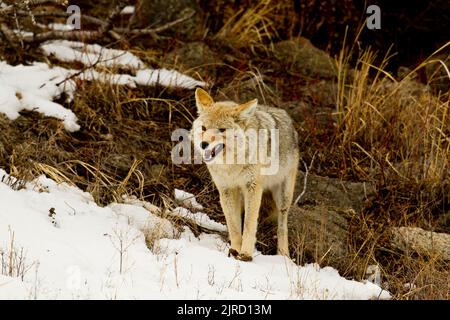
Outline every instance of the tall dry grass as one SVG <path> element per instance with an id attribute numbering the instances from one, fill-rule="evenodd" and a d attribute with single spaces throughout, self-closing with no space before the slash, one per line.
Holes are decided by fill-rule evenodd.
<path id="1" fill-rule="evenodd" d="M 336 120 L 336 135 L 333 142 L 333 150 L 343 162 L 349 163 L 349 171 L 362 180 L 374 183 L 377 187 L 377 194 L 370 207 L 350 221 L 351 229 L 349 240 L 352 254 L 341 273 L 362 278 L 369 265 L 375 264 L 380 266 L 382 278 L 387 288 L 392 291 L 396 299 L 449 299 L 450 263 L 435 257 L 425 257 L 413 252 L 396 252 L 387 246 L 389 226 L 419 226 L 433 231 L 436 218 L 448 210 L 450 189 L 450 149 L 449 92 L 441 92 L 437 95 L 433 94 L 428 84 L 422 84 L 415 78 L 418 71 L 430 64 L 438 64 L 450 78 L 450 72 L 443 62 L 435 57 L 450 47 L 450 42 L 443 46 L 409 73 L 399 79 L 387 72 L 389 53 L 376 65 L 377 54 L 369 49 L 358 51 L 356 44 L 352 47 L 343 49 L 336 60 L 338 69 L 336 107 L 334 115 Z M 429 78 L 429 83 L 435 79 Z"/>
<path id="2" fill-rule="evenodd" d="M 373 65 L 377 54 L 370 50 L 364 50 L 358 54 L 355 67 L 351 69 L 349 61 L 353 52 L 343 49 L 337 60 L 338 74 L 338 88 L 336 114 L 337 120 L 337 143 L 351 160 L 354 170 L 364 178 L 370 180 L 380 180 L 384 185 L 393 179 L 418 185 L 430 191 L 448 182 L 450 165 L 449 160 L 450 149 L 449 92 L 442 93 L 438 96 L 433 95 L 427 85 L 423 85 L 413 79 L 418 70 L 431 63 L 442 63 L 432 57 L 450 46 L 450 41 L 399 81 L 385 70 L 390 56 L 385 56 L 380 65 Z M 450 80 L 450 73 L 444 64 L 441 65 L 446 71 Z"/>
<path id="3" fill-rule="evenodd" d="M 272 0 L 257 1 L 253 6 L 246 8 L 241 8 L 228 19 L 216 35 L 216 38 L 229 42 L 237 49 L 245 47 L 249 47 L 251 48 L 264 46 L 266 42 L 271 41 L 276 34 L 273 24 L 271 14 L 276 7 L 276 2 Z"/>

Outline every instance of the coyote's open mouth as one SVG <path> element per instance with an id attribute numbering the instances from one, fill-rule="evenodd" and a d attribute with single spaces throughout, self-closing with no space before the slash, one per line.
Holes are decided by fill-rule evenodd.
<path id="1" fill-rule="evenodd" d="M 207 162 L 212 161 L 223 149 L 225 144 L 221 143 L 215 146 L 210 150 L 209 149 L 205 150 L 204 159 Z"/>

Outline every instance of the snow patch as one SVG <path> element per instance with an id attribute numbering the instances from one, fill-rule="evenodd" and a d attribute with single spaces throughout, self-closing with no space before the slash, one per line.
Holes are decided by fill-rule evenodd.
<path id="1" fill-rule="evenodd" d="M 58 60 L 68 62 L 77 61 L 82 63 L 87 66 L 95 65 L 109 67 L 118 67 L 136 69 L 144 68 L 145 66 L 143 62 L 137 57 L 129 52 L 123 50 L 111 49 L 103 47 L 97 44 L 86 44 L 82 42 L 63 40 L 53 40 L 45 42 L 40 46 L 46 55 L 54 55 Z"/>
<path id="2" fill-rule="evenodd" d="M 198 203 L 194 195 L 193 194 L 179 189 L 175 189 L 174 192 L 175 201 L 189 208 L 192 208 L 196 210 L 202 210 L 204 209 L 202 205 Z"/>
<path id="3" fill-rule="evenodd" d="M 62 93 L 66 93 L 70 101 L 75 89 L 75 83 L 71 80 L 65 80 L 71 75 L 71 71 L 60 67 L 56 67 L 50 68 L 46 63 L 34 63 L 29 66 L 20 65 L 14 66 L 10 66 L 6 62 L 0 61 L 0 112 L 4 113 L 9 119 L 14 120 L 18 118 L 20 110 L 25 110 L 36 111 L 45 115 L 63 120 L 64 124 L 66 130 L 72 132 L 81 129 L 77 123 L 77 118 L 71 110 L 65 108 L 61 105 L 52 101 L 54 99 L 60 97 Z"/>
<path id="4" fill-rule="evenodd" d="M 135 11 L 135 6 L 131 5 L 127 5 L 129 6 L 125 6 L 120 13 L 122 15 L 130 15 L 134 13 Z"/>
<path id="5" fill-rule="evenodd" d="M 175 201 L 181 206 L 175 208 L 172 212 L 174 215 L 190 220 L 201 227 L 214 231 L 225 233 L 228 231 L 226 226 L 211 219 L 208 215 L 204 213 L 198 211 L 204 209 L 202 205 L 198 203 L 194 195 L 188 192 L 179 189 L 175 189 L 174 192 Z M 197 212 L 191 212 L 191 210 L 195 210 Z"/>
<path id="6" fill-rule="evenodd" d="M 77 117 L 72 111 L 53 101 L 65 93 L 70 101 L 73 97 L 76 87 L 75 78 L 88 81 L 97 81 L 119 85 L 125 85 L 133 88 L 137 85 L 149 86 L 158 84 L 169 87 L 181 87 L 192 89 L 198 86 L 205 86 L 204 82 L 198 81 L 174 70 L 160 69 L 148 69 L 138 57 L 127 51 L 106 48 L 96 44 L 86 44 L 81 42 L 62 40 L 52 40 L 40 45 L 46 55 L 52 55 L 60 61 L 71 62 L 75 61 L 83 63 L 87 68 L 81 71 L 59 67 L 50 67 L 44 63 L 36 62 L 28 66 L 22 65 L 12 66 L 0 60 L 0 112 L 5 114 L 9 119 L 14 120 L 18 118 L 21 110 L 32 110 L 47 116 L 63 120 L 65 129 L 70 132 L 78 131 L 80 127 L 77 123 Z M 136 75 L 126 74 L 118 74 L 110 72 L 99 72 L 93 69 L 94 66 L 115 67 L 135 71 Z M 51 25 L 57 30 L 63 29 L 62 25 Z"/>
<path id="7" fill-rule="evenodd" d="M 198 81 L 190 77 L 180 73 L 174 70 L 163 69 L 154 70 L 150 69 L 146 69 L 137 71 L 135 79 L 136 83 L 142 85 L 150 85 L 157 84 L 168 87 L 180 87 L 185 88 L 192 89 L 198 86 L 205 86 L 205 82 Z"/>
<path id="8" fill-rule="evenodd" d="M 152 252 L 147 248 L 143 231 L 160 223 L 167 224 L 167 232 L 171 231 L 170 223 L 146 210 L 141 202 L 135 199 L 135 204 L 123 204 L 113 203 L 106 207 L 99 207 L 94 201 L 91 195 L 65 183 L 60 184 L 43 176 L 14 191 L 8 183 L 0 182 L 0 249 L 11 248 L 11 234 L 14 233 L 14 247 L 26 253 L 25 265 L 30 268 L 22 278 L 0 275 L 0 299 L 215 299 L 389 299 L 390 294 L 371 282 L 363 283 L 342 278 L 334 268 L 327 267 L 322 269 L 316 264 L 298 266 L 285 257 L 256 254 L 253 262 L 243 262 L 227 257 L 228 245 L 220 236 L 212 234 L 202 234 L 197 238 L 187 227 L 178 239 L 166 238 L 156 239 L 158 251 Z M 55 229 L 48 217 L 50 208 L 53 208 L 60 227 Z M 13 181 L 6 173 L 0 169 L 0 181 Z"/>

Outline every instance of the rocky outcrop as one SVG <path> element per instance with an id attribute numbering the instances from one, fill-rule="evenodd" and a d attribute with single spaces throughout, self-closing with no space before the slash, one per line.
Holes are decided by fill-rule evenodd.
<path id="1" fill-rule="evenodd" d="M 421 228 L 415 227 L 395 227 L 390 229 L 391 234 L 390 245 L 394 248 L 404 252 L 413 252 L 418 254 L 442 259 L 446 261 L 450 261 L 450 234 L 427 231 Z"/>

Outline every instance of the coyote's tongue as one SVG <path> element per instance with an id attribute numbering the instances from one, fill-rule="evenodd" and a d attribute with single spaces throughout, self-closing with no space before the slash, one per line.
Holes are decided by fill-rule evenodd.
<path id="1" fill-rule="evenodd" d="M 209 149 L 205 150 L 205 152 L 204 157 L 205 161 L 209 161 L 212 160 L 213 156 L 214 157 L 213 155 L 214 149 L 210 150 Z"/>
<path id="2" fill-rule="evenodd" d="M 210 150 L 209 149 L 205 150 L 204 158 L 206 162 L 210 161 L 218 154 L 222 151 L 224 146 L 223 144 L 219 144 Z"/>

